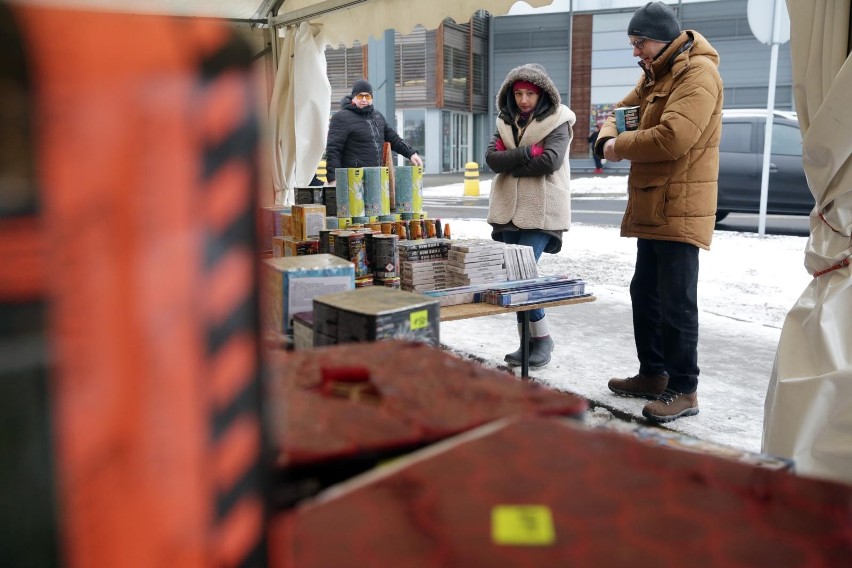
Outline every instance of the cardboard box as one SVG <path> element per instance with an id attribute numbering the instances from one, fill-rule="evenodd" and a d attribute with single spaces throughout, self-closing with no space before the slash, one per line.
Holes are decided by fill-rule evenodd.
<path id="1" fill-rule="evenodd" d="M 298 187 L 294 188 L 295 200 L 295 204 L 324 204 L 323 197 L 323 186 L 309 186 L 307 187 Z"/>
<path id="2" fill-rule="evenodd" d="M 288 238 L 284 236 L 276 236 L 272 238 L 272 257 L 277 258 L 285 256 L 285 242 Z"/>
<path id="3" fill-rule="evenodd" d="M 285 214 L 289 214 L 292 209 L 288 206 L 282 206 L 275 205 L 261 207 L 259 213 L 259 233 L 260 247 L 261 251 L 272 250 L 272 237 L 282 235 L 281 215 Z"/>
<path id="4" fill-rule="evenodd" d="M 326 228 L 326 210 L 324 205 L 316 204 L 306 204 L 302 205 L 293 205 L 291 213 L 292 217 L 292 236 L 298 240 L 306 240 L 311 237 L 319 237 L 319 230 Z"/>
<path id="5" fill-rule="evenodd" d="M 416 293 L 385 287 L 373 286 L 340 293 L 314 296 L 314 346 L 329 344 L 319 341 L 329 341 L 333 343 L 366 342 L 393 339 L 428 343 L 435 346 L 439 346 L 439 301 Z"/>
<path id="6" fill-rule="evenodd" d="M 294 237 L 293 221 L 291 212 L 281 213 L 279 221 L 280 224 L 277 235 L 288 237 Z"/>
<path id="7" fill-rule="evenodd" d="M 297 240 L 291 237 L 286 237 L 284 240 L 284 252 L 283 256 L 288 257 L 310 255 L 314 255 L 319 253 L 319 242 L 318 238 L 312 238 L 304 240 Z"/>
<path id="8" fill-rule="evenodd" d="M 300 312 L 293 315 L 293 349 L 298 350 L 312 349 L 313 345 L 313 312 Z"/>
<path id="9" fill-rule="evenodd" d="M 286 334 L 292 333 L 292 318 L 295 313 L 312 310 L 315 296 L 354 289 L 354 264 L 329 254 L 304 255 L 267 259 L 262 262 L 261 281 L 261 296 L 262 324 L 265 328 L 277 330 Z"/>

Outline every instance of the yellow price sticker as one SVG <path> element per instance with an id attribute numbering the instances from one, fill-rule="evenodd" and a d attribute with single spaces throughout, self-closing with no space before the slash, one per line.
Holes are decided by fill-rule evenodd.
<path id="1" fill-rule="evenodd" d="M 555 543 L 555 532 L 552 515 L 549 507 L 540 505 L 502 505 L 493 507 L 492 512 L 492 540 L 499 545 L 534 546 L 548 546 Z"/>
<path id="2" fill-rule="evenodd" d="M 428 325 L 428 310 L 419 310 L 410 314 L 410 329 L 415 330 L 427 327 Z"/>

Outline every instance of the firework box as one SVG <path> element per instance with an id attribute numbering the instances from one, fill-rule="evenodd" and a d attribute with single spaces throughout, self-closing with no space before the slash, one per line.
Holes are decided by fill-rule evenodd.
<path id="1" fill-rule="evenodd" d="M 336 217 L 337 215 L 336 186 L 323 186 L 323 199 L 322 203 L 326 206 L 326 211 L 328 216 Z"/>
<path id="2" fill-rule="evenodd" d="M 620 133 L 627 131 L 632 131 L 638 128 L 640 120 L 639 112 L 640 106 L 633 106 L 631 107 L 619 107 L 615 109 L 616 124 L 617 130 Z"/>
<path id="3" fill-rule="evenodd" d="M 511 306 L 522 305 L 530 303 L 550 301 L 579 297 L 586 295 L 584 281 L 576 278 L 567 278 L 563 280 L 538 282 L 514 283 L 510 286 L 489 290 L 485 296 L 485 302 L 501 306 Z"/>
<path id="4" fill-rule="evenodd" d="M 283 256 L 287 257 L 296 256 L 313 255 L 319 253 L 319 242 L 318 238 L 311 238 L 303 240 L 299 240 L 289 237 L 284 237 L 284 252 Z"/>
<path id="5" fill-rule="evenodd" d="M 272 238 L 272 257 L 277 258 L 285 256 L 285 242 L 287 239 L 287 237 L 281 236 L 276 236 Z"/>
<path id="6" fill-rule="evenodd" d="M 276 236 L 293 237 L 294 233 L 293 220 L 292 213 L 288 211 L 289 212 L 282 213 L 279 217 L 279 224 Z"/>
<path id="7" fill-rule="evenodd" d="M 319 247 L 319 241 L 316 237 L 304 240 L 297 240 L 290 236 L 277 236 L 273 237 L 272 248 L 272 258 L 318 254 L 320 252 Z"/>
<path id="8" fill-rule="evenodd" d="M 439 346 L 439 304 L 437 300 L 416 293 L 385 287 L 368 287 L 345 292 L 315 296 L 313 305 L 314 317 L 314 346 L 338 343 L 367 342 L 395 339 L 427 343 L 435 346 Z"/>
<path id="9" fill-rule="evenodd" d="M 437 290 L 423 291 L 424 295 L 437 299 L 441 306 L 448 306 L 469 303 L 481 303 L 486 301 L 485 297 L 488 292 L 492 290 L 499 290 L 513 287 L 525 283 L 531 284 L 537 282 L 557 281 L 565 276 L 542 276 L 537 278 L 532 279 L 500 283 L 486 283 L 461 286 L 455 286 Z"/>
<path id="10" fill-rule="evenodd" d="M 323 186 L 310 186 L 306 187 L 298 187 L 294 188 L 295 198 L 295 204 L 324 204 L 323 195 Z"/>
<path id="11" fill-rule="evenodd" d="M 293 315 L 293 349 L 298 350 L 312 349 L 313 344 L 313 312 L 300 312 Z"/>
<path id="12" fill-rule="evenodd" d="M 292 236 L 296 239 L 302 241 L 306 240 L 312 237 L 319 237 L 320 230 L 326 228 L 326 213 L 325 206 L 320 204 L 304 204 L 302 205 L 293 205 L 291 214 L 292 216 Z"/>
<path id="13" fill-rule="evenodd" d="M 329 254 L 305 255 L 266 259 L 261 263 L 261 299 L 262 321 L 265 328 L 288 334 L 292 333 L 292 314 L 312 310 L 315 296 L 354 289 L 354 264 Z"/>
<path id="14" fill-rule="evenodd" d="M 292 209 L 288 206 L 270 205 L 272 206 L 265 206 L 260 208 L 259 233 L 260 247 L 262 251 L 267 251 L 272 249 L 272 237 L 282 235 L 281 228 L 281 216 L 285 214 L 289 214 Z"/>

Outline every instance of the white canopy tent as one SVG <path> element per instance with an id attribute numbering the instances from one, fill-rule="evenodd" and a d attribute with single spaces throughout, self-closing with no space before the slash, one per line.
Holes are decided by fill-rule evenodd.
<path id="1" fill-rule="evenodd" d="M 849 94 L 852 90 L 852 57 L 850 53 L 850 0 L 787 0 L 790 17 L 794 92 L 803 138 L 803 160 L 810 188 L 817 204 L 811 215 L 811 233 L 805 256 L 805 268 L 815 276 L 788 315 L 783 328 L 765 405 L 763 448 L 768 453 L 793 458 L 800 474 L 852 482 L 852 265 L 852 115 L 849 111 Z"/>
<path id="2" fill-rule="evenodd" d="M 137 0 L 18 0 L 28 2 L 87 9 L 198 17 L 210 17 L 242 22 L 253 22 L 275 31 L 272 53 L 276 74 L 270 105 L 271 162 L 276 204 L 292 203 L 293 188 L 309 184 L 322 157 L 328 128 L 331 88 L 327 79 L 324 52 L 326 45 L 352 45 L 356 40 L 366 44 L 370 37 L 380 38 L 386 29 L 393 29 L 403 34 L 411 32 L 418 25 L 434 30 L 447 16 L 458 22 L 467 22 L 477 9 L 486 9 L 494 15 L 506 14 L 517 0 Z M 532 7 L 548 6 L 553 0 L 525 0 Z"/>

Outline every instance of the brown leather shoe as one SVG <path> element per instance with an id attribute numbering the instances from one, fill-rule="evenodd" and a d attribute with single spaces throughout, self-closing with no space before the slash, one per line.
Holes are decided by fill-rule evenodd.
<path id="1" fill-rule="evenodd" d="M 687 394 L 674 391 L 670 389 L 666 389 L 664 393 L 658 397 L 655 401 L 648 403 L 643 409 L 643 415 L 652 422 L 668 422 L 682 417 L 695 415 L 699 413 L 697 396 L 697 392 Z"/>
<path id="2" fill-rule="evenodd" d="M 619 395 L 636 397 L 650 399 L 652 400 L 664 393 L 668 382 L 668 375 L 659 375 L 647 376 L 640 374 L 624 379 L 613 378 L 607 383 L 610 390 Z"/>

